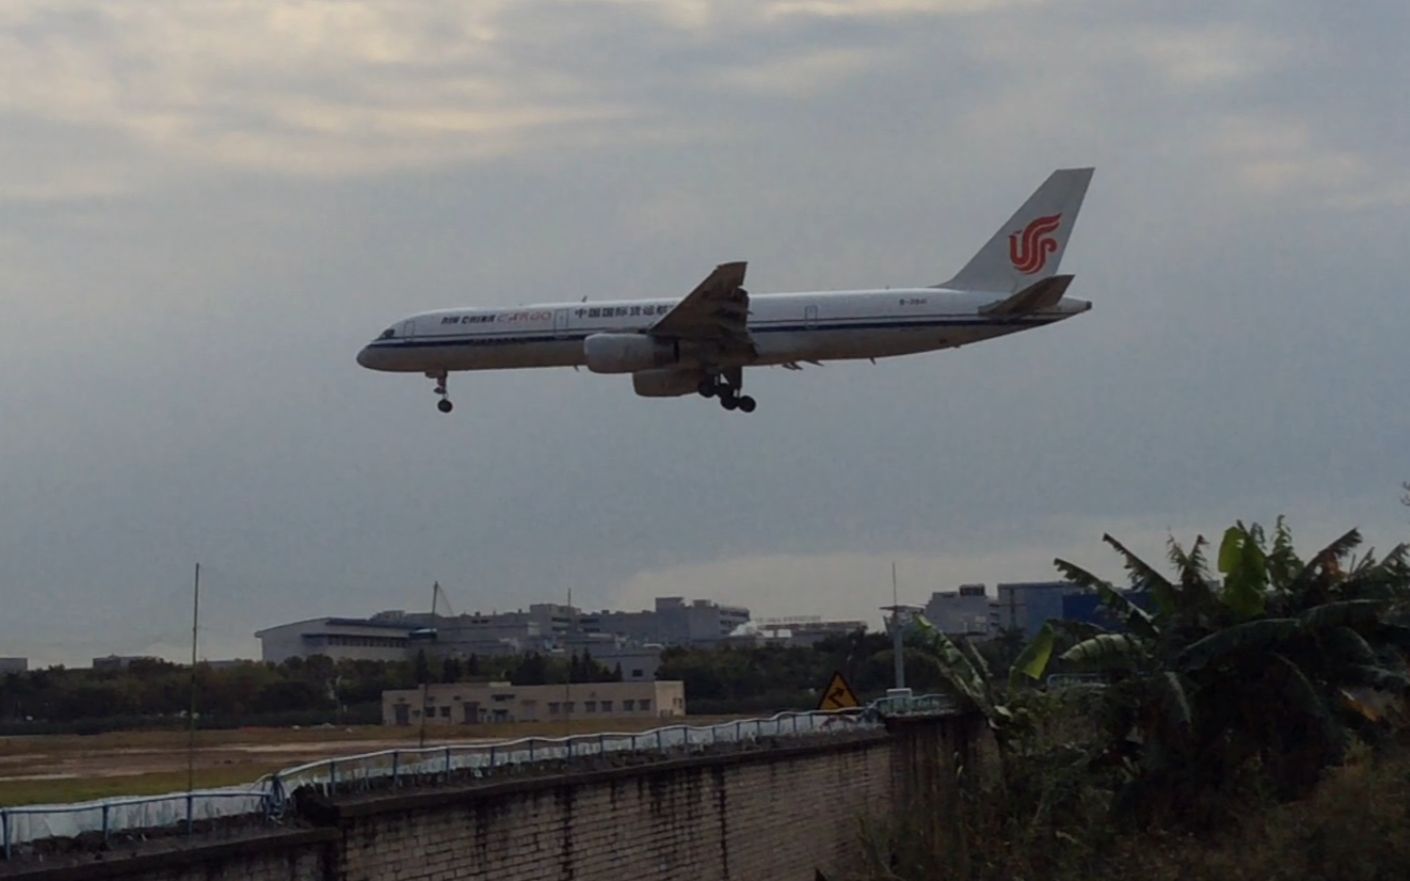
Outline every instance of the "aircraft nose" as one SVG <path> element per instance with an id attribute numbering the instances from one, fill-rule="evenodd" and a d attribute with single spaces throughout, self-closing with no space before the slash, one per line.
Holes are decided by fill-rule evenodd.
<path id="1" fill-rule="evenodd" d="M 356 356 L 356 360 L 359 365 L 365 368 L 373 368 L 375 363 L 375 354 L 370 345 L 362 348 Z"/>

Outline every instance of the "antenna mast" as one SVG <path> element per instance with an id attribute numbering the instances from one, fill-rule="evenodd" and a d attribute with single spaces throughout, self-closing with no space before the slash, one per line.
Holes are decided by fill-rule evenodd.
<path id="1" fill-rule="evenodd" d="M 430 658 L 423 647 L 420 652 L 427 659 L 422 676 L 422 696 L 421 723 L 419 737 L 419 744 L 420 748 L 425 748 L 428 711 L 428 687 Z M 433 600 L 431 608 L 431 629 L 433 636 L 437 631 L 436 617 L 437 607 L 437 602 L 440 592 L 438 581 L 433 583 Z"/>
<path id="2" fill-rule="evenodd" d="M 194 755 L 196 739 L 198 635 L 199 613 L 199 597 L 201 565 L 197 561 L 195 568 L 193 591 L 193 615 L 190 690 L 188 749 L 188 793 L 194 789 Z"/>

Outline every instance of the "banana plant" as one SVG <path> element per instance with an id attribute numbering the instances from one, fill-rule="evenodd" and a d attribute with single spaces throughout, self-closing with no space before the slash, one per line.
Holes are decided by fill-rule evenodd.
<path id="1" fill-rule="evenodd" d="M 1104 674 L 1109 680 L 1110 758 L 1128 763 L 1132 780 L 1144 791 L 1176 792 L 1191 786 L 1217 786 L 1255 756 L 1290 794 L 1310 784 L 1322 766 L 1341 757 L 1349 729 L 1373 736 L 1374 723 L 1355 696 L 1357 688 L 1410 694 L 1404 650 L 1410 643 L 1410 632 L 1391 620 L 1410 597 L 1410 569 L 1404 544 L 1378 560 L 1371 551 L 1358 560 L 1350 556 L 1362 541 L 1357 530 L 1348 531 L 1304 563 L 1294 552 L 1291 534 L 1280 517 L 1270 544 L 1260 526 L 1238 523 L 1224 532 L 1212 572 L 1202 536 L 1187 550 L 1171 538 L 1167 551 L 1175 576 L 1169 577 L 1108 535 L 1103 538 L 1122 558 L 1133 589 L 1150 595 L 1154 611 L 1147 612 L 1131 601 L 1130 595 L 1073 563 L 1056 559 L 1055 566 L 1072 582 L 1096 593 L 1118 624 L 1118 631 L 1095 634 L 1056 655 L 1065 663 Z M 1037 680 L 1053 653 L 1050 646 L 1033 645 L 1022 674 Z"/>

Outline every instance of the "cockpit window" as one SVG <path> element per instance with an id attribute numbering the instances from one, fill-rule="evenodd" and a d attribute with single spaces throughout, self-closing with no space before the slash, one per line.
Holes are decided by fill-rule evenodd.
<path id="1" fill-rule="evenodd" d="M 392 339 L 395 335 L 395 328 L 387 328 L 377 339 L 382 340 Z"/>

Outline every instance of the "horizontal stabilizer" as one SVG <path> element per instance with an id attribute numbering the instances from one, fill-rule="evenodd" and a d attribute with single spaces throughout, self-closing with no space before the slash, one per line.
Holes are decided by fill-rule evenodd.
<path id="1" fill-rule="evenodd" d="M 1074 277 L 1073 275 L 1057 275 L 1045 279 L 1029 286 L 1007 298 L 995 302 L 981 308 L 979 313 L 987 315 L 1020 315 L 1052 308 L 1061 300 Z"/>

